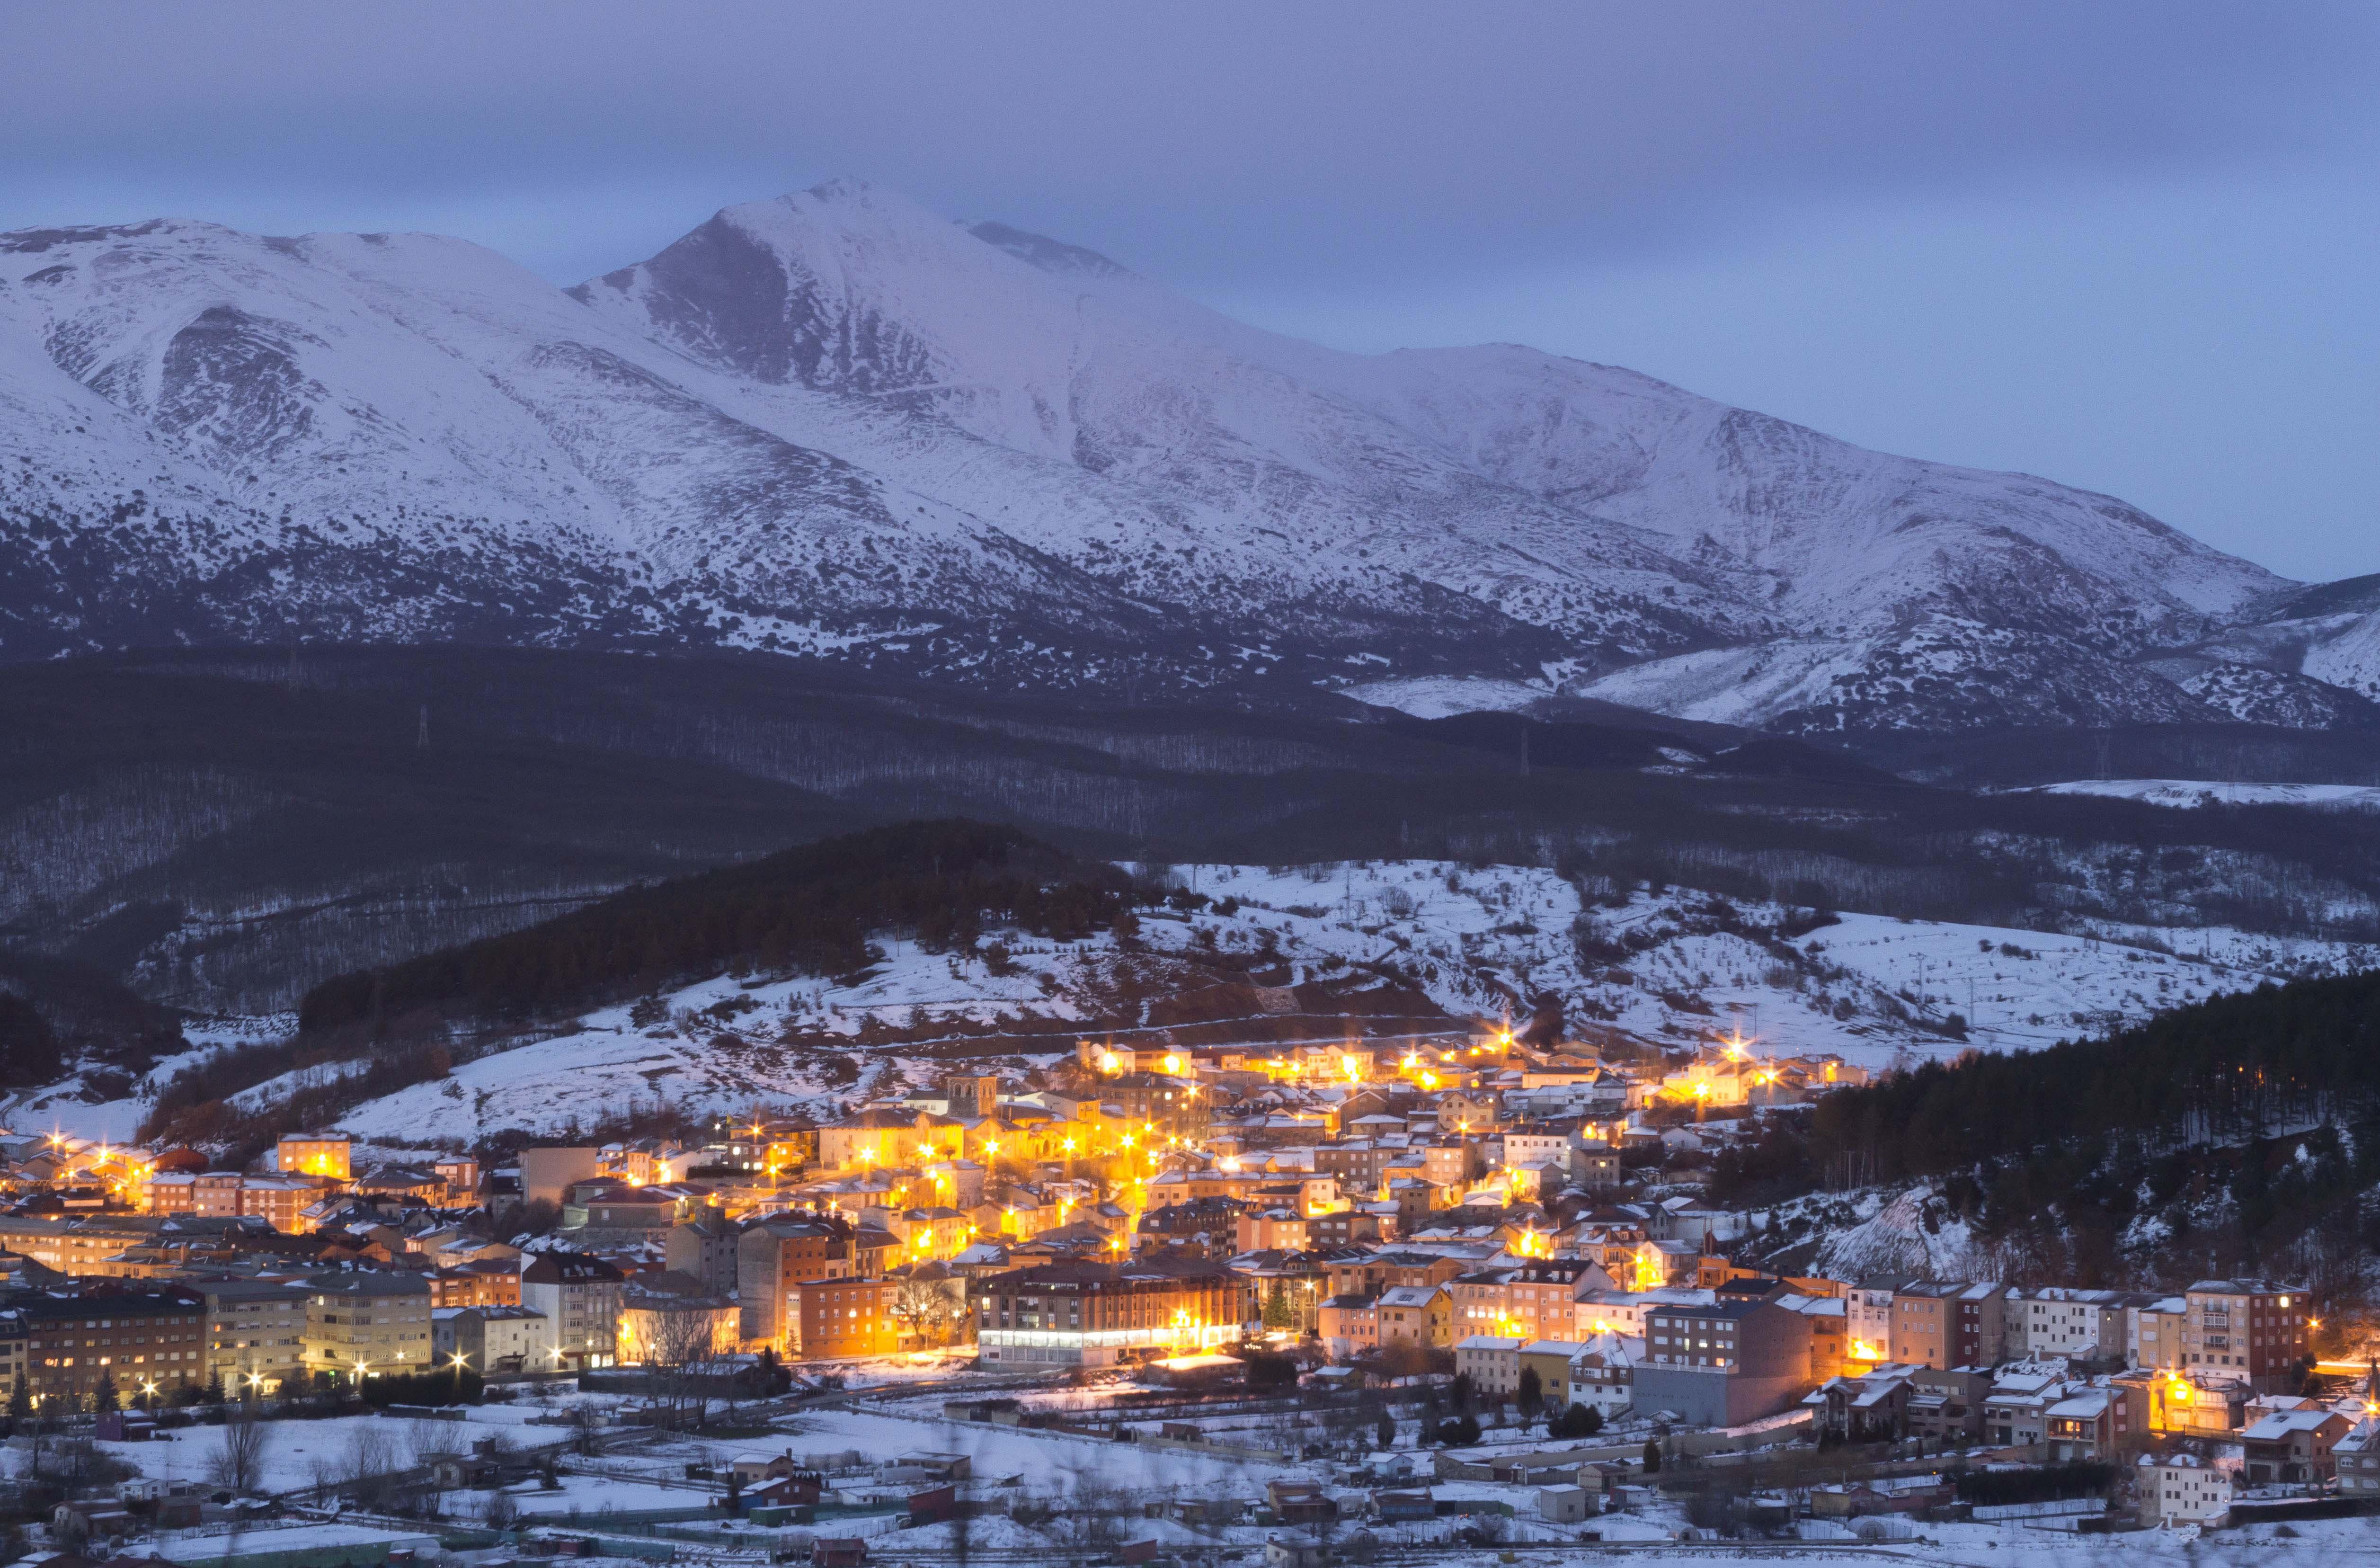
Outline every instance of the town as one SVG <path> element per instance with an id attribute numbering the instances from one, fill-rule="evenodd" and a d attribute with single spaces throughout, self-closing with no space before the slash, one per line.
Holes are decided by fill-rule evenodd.
<path id="1" fill-rule="evenodd" d="M 856 1562 L 902 1546 L 901 1533 L 995 1512 L 1029 1516 L 978 1477 L 1026 1472 L 1019 1454 L 1086 1441 L 1179 1457 L 1219 1479 L 1195 1496 L 1153 1494 L 1086 1505 L 1124 1562 L 1221 1550 L 1236 1539 L 1273 1563 L 1363 1560 L 1385 1543 L 1504 1539 L 1905 1541 L 1977 1525 L 2030 1531 L 2206 1530 L 2380 1510 L 2380 1374 L 2349 1360 L 2317 1361 L 2324 1307 L 2303 1282 L 2234 1278 L 2179 1282 L 2166 1292 L 1901 1276 L 1831 1279 L 1742 1262 L 1767 1219 L 1704 1201 L 1708 1156 L 1868 1074 L 1835 1056 L 1789 1056 L 1737 1031 L 1713 1035 L 1689 1059 L 1607 1060 L 1595 1047 L 1499 1027 L 1387 1041 L 1159 1046 L 1083 1039 L 1071 1054 L 1010 1077 L 954 1075 L 827 1121 L 756 1110 L 694 1131 L 587 1145 L 439 1151 L 377 1149 L 334 1128 L 285 1136 L 246 1171 L 215 1168 L 205 1149 L 107 1145 L 55 1132 L 0 1136 L 11 1204 L 0 1214 L 0 1380 L 34 1463 L 17 1484 L 18 1510 L 55 1545 L 94 1551 L 146 1538 L 176 1561 L 261 1562 L 340 1529 L 341 1561 L 382 1561 L 467 1526 L 491 1550 L 527 1538 L 513 1488 L 609 1478 L 602 1529 L 664 1556 L 687 1541 Z M 162 1489 L 151 1466 L 127 1466 L 154 1439 L 205 1441 L 306 1416 L 540 1410 L 547 1454 L 509 1426 L 271 1485 L 238 1465 Z M 891 1453 L 801 1455 L 777 1434 L 809 1430 L 816 1412 L 873 1410 L 911 1424 Z M 695 1453 L 676 1491 L 616 1508 L 632 1455 Z M 713 1474 L 703 1435 L 759 1440 L 749 1462 Z M 39 1461 L 45 1443 L 84 1456 L 72 1467 Z"/>

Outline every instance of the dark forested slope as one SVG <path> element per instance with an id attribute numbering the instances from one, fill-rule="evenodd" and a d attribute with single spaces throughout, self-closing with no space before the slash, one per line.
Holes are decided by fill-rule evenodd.
<path id="1" fill-rule="evenodd" d="M 1130 883 L 1112 865 L 1079 861 L 1010 827 L 954 820 L 904 824 L 842 836 L 725 869 L 623 891 L 580 909 L 526 929 L 324 982 L 309 992 L 300 1008 L 301 1031 L 310 1038 L 415 1023 L 431 1029 L 451 1019 L 513 1020 L 572 1011 L 715 974 L 750 968 L 820 974 L 854 970 L 867 964 L 868 933 L 887 929 L 914 932 L 929 945 L 968 943 L 988 925 L 1015 926 L 1043 936 L 1075 940 L 1109 926 L 1125 906 Z"/>

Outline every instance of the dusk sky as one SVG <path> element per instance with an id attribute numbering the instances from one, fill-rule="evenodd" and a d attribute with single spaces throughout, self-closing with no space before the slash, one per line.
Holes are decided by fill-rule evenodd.
<path id="1" fill-rule="evenodd" d="M 185 215 L 261 231 L 422 229 L 475 238 L 565 284 L 650 254 L 719 207 L 848 175 L 892 186 L 952 216 L 994 217 L 1094 248 L 1235 315 L 1351 349 L 1506 339 L 1634 369 L 1882 449 L 2042 475 L 2124 496 L 2196 536 L 2301 578 L 2380 572 L 2380 10 L 2367 5 L 1354 5 L 1200 4 L 804 6 L 671 5 L 10 6 L 0 17 L 0 228 Z"/>

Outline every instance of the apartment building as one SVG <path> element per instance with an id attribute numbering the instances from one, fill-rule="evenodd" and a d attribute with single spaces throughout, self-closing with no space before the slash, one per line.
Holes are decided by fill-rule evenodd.
<path id="1" fill-rule="evenodd" d="M 520 1301 L 518 1263 L 515 1259 L 484 1258 L 431 1271 L 428 1276 L 433 1309 L 473 1307 L 518 1306 Z"/>
<path id="2" fill-rule="evenodd" d="M 769 1343 L 789 1355 L 797 1350 L 801 1327 L 795 1292 L 806 1282 L 846 1278 L 856 1273 L 853 1225 L 837 1216 L 783 1214 L 771 1216 L 747 1226 L 736 1240 L 735 1264 L 742 1339 L 747 1343 Z"/>
<path id="3" fill-rule="evenodd" d="M 122 1398 L 151 1392 L 166 1396 L 207 1381 L 206 1307 L 195 1293 L 180 1289 L 101 1285 L 72 1294 L 28 1293 L 14 1307 L 25 1335 L 22 1358 L 29 1393 L 41 1404 L 62 1398 L 85 1405 L 108 1380 Z"/>
<path id="4" fill-rule="evenodd" d="M 459 1356 L 461 1364 L 485 1376 L 504 1376 L 536 1370 L 551 1362 L 543 1351 L 550 1338 L 543 1314 L 533 1308 L 515 1305 L 432 1308 L 432 1349 L 438 1366 L 453 1365 Z"/>
<path id="5" fill-rule="evenodd" d="M 618 1325 L 623 1305 L 624 1276 L 619 1269 L 602 1258 L 549 1250 L 526 1258 L 520 1272 L 521 1304 L 544 1315 L 546 1337 L 539 1370 L 602 1367 L 616 1364 Z"/>
<path id="6" fill-rule="evenodd" d="M 1195 1351 L 1238 1340 L 1244 1326 L 1258 1318 L 1255 1289 L 1247 1280 L 1219 1265 L 1065 1261 L 1014 1270 L 978 1281 L 974 1288 L 978 1343 L 984 1362 L 1104 1367 L 1159 1352 Z"/>
<path id="7" fill-rule="evenodd" d="M 351 1178 L 351 1141 L 346 1136 L 334 1133 L 307 1133 L 282 1136 L 276 1147 L 275 1169 L 280 1173 L 310 1174 L 345 1183 Z"/>
<path id="8" fill-rule="evenodd" d="M 314 1276 L 310 1282 L 303 1364 L 308 1371 L 354 1379 L 382 1374 L 419 1372 L 429 1368 L 433 1354 L 429 1282 L 420 1274 L 359 1270 Z"/>
<path id="9" fill-rule="evenodd" d="M 2002 1359 L 2007 1338 L 2008 1286 L 1995 1283 L 1965 1283 L 1919 1281 L 1902 1283 L 1894 1290 L 1891 1307 L 1891 1335 L 1888 1349 L 1892 1362 L 1939 1369 L 1992 1365 Z"/>
<path id="10" fill-rule="evenodd" d="M 205 1307 L 209 1372 L 231 1392 L 276 1393 L 286 1380 L 304 1379 L 310 1294 L 308 1287 L 273 1281 L 238 1278 L 191 1280 L 188 1287 L 200 1295 Z"/>
<path id="11" fill-rule="evenodd" d="M 2182 1331 L 2183 1367 L 2192 1371 L 2215 1370 L 2247 1382 L 2258 1392 L 2288 1392 L 2295 1387 L 2307 1349 L 2308 1305 L 2303 1288 L 2258 1280 L 2207 1280 L 2193 1282 L 2185 1294 L 2185 1317 Z"/>
<path id="12" fill-rule="evenodd" d="M 2184 1341 L 2188 1312 L 2186 1297 L 2169 1296 L 2143 1305 L 2131 1315 L 2130 1336 L 2131 1359 L 2132 1366 L 2163 1369 L 2177 1369 L 2184 1367 Z"/>
<path id="13" fill-rule="evenodd" d="M 1454 1351 L 1457 1375 L 1468 1376 L 1475 1389 L 1483 1393 L 1501 1397 L 1511 1397 L 1518 1388 L 1519 1351 L 1525 1342 L 1518 1338 L 1474 1332 L 1456 1341 Z"/>
<path id="14" fill-rule="evenodd" d="M 2228 1513 L 2235 1492 L 2231 1472 L 2216 1467 L 2193 1453 L 2179 1453 L 2162 1455 L 2143 1454 L 2138 1461 L 2139 1523 L 2151 1528 L 2218 1524 Z"/>
<path id="15" fill-rule="evenodd" d="M 1635 1407 L 1644 1411 L 1671 1410 L 1690 1424 L 1734 1427 L 1784 1408 L 1811 1389 L 1809 1329 L 1801 1315 L 1774 1302 L 1717 1302 L 1707 1307 L 1665 1307 L 1646 1312 L 1645 1357 L 1634 1369 Z"/>
<path id="16" fill-rule="evenodd" d="M 893 1354 L 902 1347 L 902 1324 L 895 1310 L 901 1282 L 883 1278 L 835 1278 L 798 1282 L 791 1295 L 786 1355 L 808 1361 L 864 1357 Z"/>

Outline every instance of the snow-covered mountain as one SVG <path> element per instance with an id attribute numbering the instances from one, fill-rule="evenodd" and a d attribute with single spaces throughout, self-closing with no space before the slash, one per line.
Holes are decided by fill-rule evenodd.
<path id="1" fill-rule="evenodd" d="M 2361 720 L 2380 658 L 2344 635 L 2284 671 L 2267 648 L 2223 644 L 2298 589 L 2113 500 L 2046 482 L 1875 454 L 1626 371 L 1510 346 L 1347 355 L 1237 324 L 1084 249 L 988 223 L 956 225 L 885 191 L 840 184 L 724 211 L 649 261 L 562 291 L 477 246 L 429 236 L 256 237 L 186 221 L 0 235 L 0 654 L 26 658 L 152 642 L 307 638 L 755 644 L 982 681 L 1171 687 L 1461 677 L 1568 689 L 1677 713 L 1794 729 L 2268 718 L 2320 724 Z M 2261 676 L 2192 681 L 2234 664 L 2304 684 L 2276 699 Z"/>

